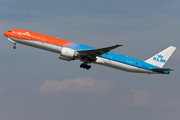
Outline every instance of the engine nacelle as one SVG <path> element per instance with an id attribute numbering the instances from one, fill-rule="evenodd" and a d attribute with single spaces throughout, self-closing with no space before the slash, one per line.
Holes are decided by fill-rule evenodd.
<path id="1" fill-rule="evenodd" d="M 77 56 L 77 52 L 74 50 L 70 48 L 64 47 L 61 49 L 61 52 L 60 57 L 67 60 L 67 59 L 72 60 L 76 58 Z"/>
<path id="2" fill-rule="evenodd" d="M 72 60 L 66 57 L 64 57 L 60 55 L 59 54 L 59 59 L 67 61 L 71 61 Z"/>

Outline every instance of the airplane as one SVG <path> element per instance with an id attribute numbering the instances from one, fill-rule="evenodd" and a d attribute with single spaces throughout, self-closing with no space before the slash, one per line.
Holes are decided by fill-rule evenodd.
<path id="1" fill-rule="evenodd" d="M 80 68 L 83 68 L 89 70 L 91 67 L 91 63 L 102 65 L 120 70 L 122 70 L 128 72 L 138 73 L 157 74 L 170 74 L 170 71 L 174 70 L 173 69 L 169 68 L 162 68 L 173 53 L 175 51 L 176 47 L 172 46 L 170 46 L 157 54 L 148 59 L 144 61 L 125 56 L 111 52 L 110 51 L 118 47 L 124 45 L 119 45 L 119 44 L 107 47 L 100 48 L 96 49 L 96 48 L 80 44 L 75 43 L 65 40 L 45 35 L 30 31 L 26 30 L 15 29 L 13 30 L 9 30 L 5 32 L 4 33 L 8 40 L 12 42 L 14 44 L 13 48 L 16 49 L 16 43 L 17 43 L 37 48 L 60 54 L 59 55 L 59 59 L 67 61 L 78 60 L 82 61 L 83 62 L 80 66 Z"/>

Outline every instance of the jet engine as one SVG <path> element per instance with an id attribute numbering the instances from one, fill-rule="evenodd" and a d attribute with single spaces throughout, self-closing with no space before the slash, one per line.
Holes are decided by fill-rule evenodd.
<path id="1" fill-rule="evenodd" d="M 59 58 L 60 59 L 68 61 L 74 60 L 77 56 L 77 52 L 74 50 L 70 48 L 64 47 L 61 49 L 61 52 Z"/>

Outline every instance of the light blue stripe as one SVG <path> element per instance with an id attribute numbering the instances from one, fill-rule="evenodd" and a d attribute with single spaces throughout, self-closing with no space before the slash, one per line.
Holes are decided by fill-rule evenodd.
<path id="1" fill-rule="evenodd" d="M 158 68 L 160 67 L 156 66 L 153 65 L 140 60 L 132 58 L 118 54 L 110 52 L 106 53 L 108 54 L 104 54 L 99 57 L 101 57 L 106 59 L 111 60 L 125 64 L 136 67 L 141 68 L 143 69 L 152 71 L 151 68 Z M 84 50 L 95 49 L 95 48 L 84 45 L 78 44 L 75 45 L 71 47 L 76 50 Z M 169 71 L 164 71 L 160 72 L 158 71 L 159 73 L 163 73 L 168 74 Z"/>

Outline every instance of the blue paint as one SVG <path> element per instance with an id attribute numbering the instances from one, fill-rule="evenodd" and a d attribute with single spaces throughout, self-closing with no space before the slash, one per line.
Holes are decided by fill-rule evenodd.
<path id="1" fill-rule="evenodd" d="M 125 64 L 136 67 L 141 68 L 143 69 L 152 71 L 151 68 L 161 68 L 157 66 L 155 66 L 153 65 L 137 59 L 132 58 L 118 54 L 110 52 L 106 53 L 108 54 L 102 54 L 100 57 L 110 60 L 111 60 Z M 95 49 L 95 48 L 88 46 L 80 44 L 78 44 L 74 43 L 71 47 L 76 50 L 84 50 Z M 159 55 L 157 56 L 159 57 L 154 57 L 153 60 L 164 63 L 167 61 L 163 59 L 162 60 L 163 56 Z M 167 74 L 169 74 L 169 71 L 155 71 L 157 72 Z M 160 58 L 162 59 L 159 59 Z"/>
<path id="2" fill-rule="evenodd" d="M 157 57 L 153 57 L 153 60 L 158 62 L 165 63 L 166 63 L 166 60 L 162 58 L 164 57 L 161 55 L 157 55 Z"/>

